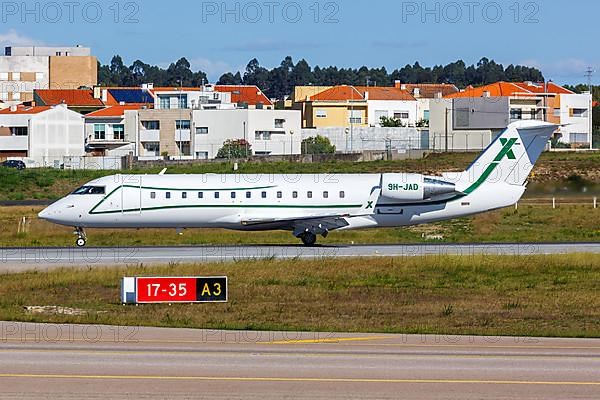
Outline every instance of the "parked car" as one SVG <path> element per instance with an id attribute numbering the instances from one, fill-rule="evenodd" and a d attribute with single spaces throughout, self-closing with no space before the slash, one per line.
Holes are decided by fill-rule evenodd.
<path id="1" fill-rule="evenodd" d="M 26 166 L 24 162 L 19 160 L 9 160 L 2 162 L 0 165 L 4 166 L 2 167 L 13 168 L 19 170 L 23 170 L 27 167 Z"/>

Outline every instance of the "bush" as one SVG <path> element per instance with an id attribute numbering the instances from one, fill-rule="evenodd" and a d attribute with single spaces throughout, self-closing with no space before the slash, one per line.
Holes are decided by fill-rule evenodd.
<path id="1" fill-rule="evenodd" d="M 235 140 L 228 140 L 224 142 L 223 147 L 219 150 L 217 154 L 217 158 L 237 159 L 251 157 L 253 153 L 252 154 L 251 144 L 247 140 L 243 139 L 239 139 Z"/>
<path id="2" fill-rule="evenodd" d="M 307 138 L 302 141 L 302 154 L 332 154 L 336 152 L 336 147 L 332 144 L 328 138 L 323 136 L 318 135 L 315 137 L 311 137 Z"/>

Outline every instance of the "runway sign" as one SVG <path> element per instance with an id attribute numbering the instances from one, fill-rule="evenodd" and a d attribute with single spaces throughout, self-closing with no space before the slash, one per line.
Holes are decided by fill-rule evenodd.
<path id="1" fill-rule="evenodd" d="M 228 296 L 228 284 L 227 277 L 126 277 L 122 279 L 121 301 L 126 304 L 180 303 L 198 303 L 227 302 Z"/>

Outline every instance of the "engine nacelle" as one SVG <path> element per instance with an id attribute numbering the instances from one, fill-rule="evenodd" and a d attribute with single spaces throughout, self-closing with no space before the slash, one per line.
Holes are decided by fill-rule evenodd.
<path id="1" fill-rule="evenodd" d="M 455 186 L 453 183 L 443 181 L 435 177 L 429 177 L 418 174 L 412 174 L 388 173 L 382 175 L 382 196 L 393 199 L 408 202 L 417 202 L 444 199 L 457 194 Z"/>

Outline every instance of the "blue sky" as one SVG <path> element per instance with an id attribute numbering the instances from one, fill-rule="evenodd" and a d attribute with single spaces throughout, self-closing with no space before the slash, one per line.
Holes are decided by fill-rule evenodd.
<path id="1" fill-rule="evenodd" d="M 461 58 L 470 65 L 484 56 L 504 64 L 519 63 L 541 68 L 547 78 L 560 83 L 585 82 L 584 72 L 589 65 L 598 71 L 593 81 L 600 85 L 600 58 L 598 48 L 600 2 L 590 0 L 550 1 L 478 1 L 462 0 L 454 2 L 385 0 L 355 1 L 302 0 L 292 1 L 265 0 L 251 1 L 214 1 L 148 0 L 133 2 L 125 0 L 93 1 L 64 1 L 55 2 L 0 2 L 0 45 L 46 44 L 51 45 L 83 44 L 92 47 L 93 52 L 105 64 L 115 54 L 120 54 L 128 64 L 137 59 L 154 64 L 166 65 L 182 56 L 188 57 L 194 69 L 204 69 L 214 81 L 225 71 L 243 69 L 251 58 L 257 57 L 263 66 L 274 67 L 288 54 L 296 61 L 303 57 L 312 65 L 321 65 L 387 67 L 388 71 L 418 61 L 423 65 L 445 64 Z"/>

